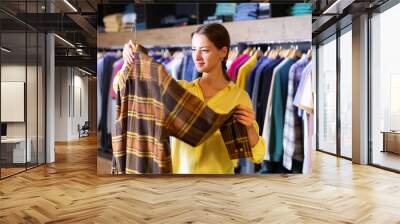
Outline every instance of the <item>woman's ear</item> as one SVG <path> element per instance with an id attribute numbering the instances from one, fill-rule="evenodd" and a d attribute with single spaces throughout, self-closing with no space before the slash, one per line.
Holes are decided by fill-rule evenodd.
<path id="1" fill-rule="evenodd" d="M 228 51 L 228 50 L 229 49 L 225 46 L 221 48 L 220 51 L 220 57 L 222 61 L 226 56 Z"/>

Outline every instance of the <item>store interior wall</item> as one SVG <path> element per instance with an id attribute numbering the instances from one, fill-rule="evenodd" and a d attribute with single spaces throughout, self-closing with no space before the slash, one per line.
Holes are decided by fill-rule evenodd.
<path id="1" fill-rule="evenodd" d="M 37 115 L 36 110 L 43 107 L 43 100 L 38 101 L 36 93 L 36 88 L 37 82 L 36 78 L 32 75 L 28 75 L 27 85 L 27 106 L 31 113 L 27 113 L 28 138 L 32 137 L 36 137 L 36 125 Z M 2 82 L 25 82 L 25 69 L 27 70 L 28 74 L 36 74 L 36 66 L 29 66 L 29 64 L 26 69 L 25 65 L 17 65 L 7 64 L 2 66 Z M 25 122 L 7 122 L 7 137 L 25 137 Z M 34 133 L 35 136 L 30 136 L 29 133 Z M 41 74 L 41 67 L 39 67 L 39 74 Z M 39 127 L 41 129 L 43 128 Z M 40 136 L 42 138 L 44 137 Z"/>
<path id="2" fill-rule="evenodd" d="M 55 141 L 68 141 L 79 138 L 78 125 L 82 126 L 86 120 L 88 122 L 88 77 L 84 75 L 81 71 L 74 67 L 56 67 L 55 70 L 55 91 L 55 120 L 56 126 Z"/>

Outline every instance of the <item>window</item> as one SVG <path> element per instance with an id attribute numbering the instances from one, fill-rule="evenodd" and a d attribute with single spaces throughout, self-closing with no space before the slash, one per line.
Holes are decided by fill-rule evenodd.
<path id="1" fill-rule="evenodd" d="M 400 18 L 400 3 L 382 13 L 373 15 L 371 19 L 371 31 L 372 35 L 371 40 L 371 61 L 371 100 L 370 98 L 371 109 L 370 113 L 371 119 L 372 161 L 373 164 L 387 167 L 393 169 L 400 170 L 400 133 L 395 131 L 400 131 L 400 105 L 398 97 L 400 94 L 400 69 L 398 57 L 400 50 L 400 34 L 397 29 Z"/>
<path id="2" fill-rule="evenodd" d="M 334 35 L 329 41 L 320 45 L 318 49 L 318 84 L 318 122 L 318 149 L 332 153 L 336 153 L 336 95 L 337 97 L 336 88 L 336 40 Z"/>
<path id="3" fill-rule="evenodd" d="M 14 96 L 2 101 L 0 108 L 2 116 L 1 123 L 3 128 L 0 149 L 0 178 L 4 178 L 37 166 L 45 162 L 45 72 L 44 68 L 46 55 L 45 50 L 45 35 L 32 28 L 10 16 L 2 12 L 0 15 L 3 19 L 0 25 L 0 79 L 1 83 L 0 87 L 2 98 L 6 96 Z M 25 13 L 39 13 L 44 1 L 27 2 L 17 1 L 8 1 L 6 5 L 17 7 L 21 10 L 20 16 L 24 17 Z"/>
<path id="4" fill-rule="evenodd" d="M 344 30 L 342 35 L 340 37 L 340 151 L 341 156 L 352 158 L 352 35 L 351 26 Z"/>

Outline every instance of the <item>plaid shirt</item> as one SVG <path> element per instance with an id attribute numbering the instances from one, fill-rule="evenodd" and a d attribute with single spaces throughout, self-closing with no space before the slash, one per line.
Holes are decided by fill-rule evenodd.
<path id="1" fill-rule="evenodd" d="M 219 129 L 226 145 L 230 158 L 234 159 L 246 157 L 253 157 L 247 133 L 247 129 L 233 118 L 233 111 L 227 114 L 217 114 L 198 98 L 187 91 L 169 75 L 164 67 L 142 52 L 135 52 L 135 64 L 122 70 L 119 74 L 119 79 L 117 85 L 116 121 L 112 140 L 114 161 L 113 166 L 113 173 L 122 174 L 137 174 L 150 173 L 154 174 L 171 173 L 172 169 L 169 141 L 169 136 L 174 136 L 193 146 L 201 143 Z"/>
<path id="2" fill-rule="evenodd" d="M 303 135 L 302 120 L 297 114 L 298 109 L 293 103 L 295 94 L 296 94 L 298 86 L 302 76 L 303 71 L 309 62 L 306 56 L 304 54 L 303 57 L 296 62 L 291 68 L 289 72 L 288 90 L 288 94 L 286 103 L 286 107 L 284 128 L 283 137 L 284 135 L 283 144 L 283 166 L 290 170 L 292 169 L 292 159 L 295 159 L 297 161 L 303 161 Z"/>

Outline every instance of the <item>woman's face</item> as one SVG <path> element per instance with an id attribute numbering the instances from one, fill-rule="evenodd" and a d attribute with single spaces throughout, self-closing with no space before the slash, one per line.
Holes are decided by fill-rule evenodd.
<path id="1" fill-rule="evenodd" d="M 221 62 L 225 56 L 227 52 L 227 47 L 223 47 L 222 49 L 217 49 L 215 45 L 203 34 L 194 34 L 192 38 L 192 56 L 196 67 L 198 72 L 209 72 L 215 70 L 221 66 Z"/>

